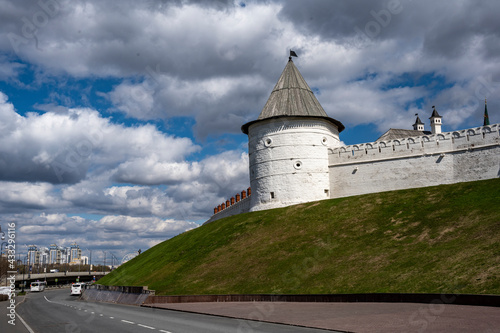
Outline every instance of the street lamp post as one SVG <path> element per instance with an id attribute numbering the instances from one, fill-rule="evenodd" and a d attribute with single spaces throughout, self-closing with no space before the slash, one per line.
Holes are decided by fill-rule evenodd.
<path id="1" fill-rule="evenodd" d="M 16 271 L 17 275 L 20 275 L 20 268 L 22 264 L 22 260 L 20 259 L 21 257 L 19 253 L 17 255 L 16 267 Z"/>
<path id="2" fill-rule="evenodd" d="M 1 225 L 0 227 L 0 232 L 1 236 L 0 238 L 2 241 L 5 240 L 5 231 L 4 233 L 1 229 Z M 7 242 L 2 242 L 2 243 L 0 247 L 0 258 L 2 258 L 2 252 L 3 254 L 2 250 L 1 250 L 4 243 L 7 244 Z M 8 274 L 7 273 L 8 269 L 6 267 L 6 287 L 7 285 L 7 278 Z"/>
<path id="3" fill-rule="evenodd" d="M 44 276 L 45 274 L 44 280 L 46 284 L 47 282 L 47 278 L 46 280 L 47 276 L 46 272 L 47 270 L 47 262 L 44 261 L 43 264 L 44 268 L 43 266 Z"/>
<path id="4" fill-rule="evenodd" d="M 2 241 L 5 240 L 5 231 L 4 233 L 1 229 L 1 225 L 0 227 L 0 233 L 2 236 L 0 238 Z M 7 285 L 7 278 L 8 274 L 7 273 L 8 269 L 6 267 L 6 287 Z M 0 246 L 0 258 L 2 258 L 1 256 L 3 252 L 1 250 L 2 247 Z M 7 242 L 3 242 L 2 245 L 3 246 L 4 243 L 7 244 Z"/>
<path id="5" fill-rule="evenodd" d="M 0 246 L 0 258 L 3 258 L 3 246 L 4 244 L 8 244 L 8 242 L 2 242 Z M 7 270 L 8 265 L 7 263 L 6 270 L 6 286 L 8 285 L 7 281 L 8 275 L 7 273 L 8 269 Z"/>
<path id="6" fill-rule="evenodd" d="M 28 255 L 26 255 L 26 257 L 24 259 L 23 273 L 23 277 L 22 292 L 24 293 L 25 282 L 24 275 L 26 268 L 26 261 L 28 257 Z"/>
<path id="7" fill-rule="evenodd" d="M 5 231 L 4 233 L 1 229 L 1 225 L 0 228 L 0 234 L 2 234 L 1 239 L 0 237 L 1 240 L 5 240 Z"/>
<path id="8" fill-rule="evenodd" d="M 27 263 L 31 268 L 30 262 L 31 264 L 30 256 L 29 258 L 30 254 L 30 249 L 29 251 L 30 247 L 29 248 L 27 244 L 26 244 L 23 245 L 27 248 L 28 252 L 27 256 L 26 257 Z M 28 279 L 30 279 L 30 275 L 31 269 L 29 269 L 28 272 Z M 25 265 L 24 270 L 26 270 L 26 262 Z M 24 279 L 24 274 L 23 275 L 23 281 Z M 24 271 L 22 272 L 24 273 Z"/>

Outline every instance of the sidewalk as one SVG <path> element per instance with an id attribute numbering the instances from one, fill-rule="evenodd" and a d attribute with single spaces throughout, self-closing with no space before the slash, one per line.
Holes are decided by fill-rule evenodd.
<path id="1" fill-rule="evenodd" d="M 327 303 L 263 302 L 219 302 L 217 303 L 177 303 L 155 304 L 154 307 L 159 308 L 236 318 L 278 323 L 331 330 L 351 332 L 458 332 L 471 332 L 500 333 L 500 308 L 494 307 L 473 306 L 442 304 L 394 303 Z M 258 328 L 258 323 L 251 327 Z"/>
<path id="2" fill-rule="evenodd" d="M 0 332 L 4 333 L 29 333 L 29 332 L 19 318 L 19 315 L 16 313 L 15 325 L 12 325 L 7 322 L 11 319 L 7 316 L 10 311 L 7 307 L 10 305 L 10 301 L 2 301 L 0 304 Z M 16 306 L 22 303 L 25 297 L 26 296 L 17 296 L 16 299 Z"/>

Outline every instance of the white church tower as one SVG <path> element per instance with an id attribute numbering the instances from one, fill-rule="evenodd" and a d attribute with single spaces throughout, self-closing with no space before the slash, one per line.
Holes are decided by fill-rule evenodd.
<path id="1" fill-rule="evenodd" d="M 339 134 L 344 128 L 342 123 L 328 116 L 301 75 L 290 57 L 286 66 L 257 120 L 242 125 L 242 132 L 248 135 L 249 145 L 249 164 L 251 192 L 250 211 L 255 211 L 286 206 L 294 204 L 330 198 L 328 158 L 328 148 L 340 147 Z"/>
<path id="2" fill-rule="evenodd" d="M 413 125 L 413 129 L 419 131 L 424 131 L 424 124 L 420 119 L 418 115 L 419 114 L 414 114 L 416 115 L 416 119 L 414 124 Z"/>
<path id="3" fill-rule="evenodd" d="M 434 105 L 433 107 L 433 111 L 431 117 L 429 118 L 430 120 L 431 130 L 432 134 L 437 134 L 441 133 L 442 118 L 438 113 Z"/>

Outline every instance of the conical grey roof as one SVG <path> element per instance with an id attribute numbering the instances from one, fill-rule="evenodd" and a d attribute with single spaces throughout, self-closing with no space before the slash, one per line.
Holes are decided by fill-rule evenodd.
<path id="1" fill-rule="evenodd" d="M 285 115 L 288 116 L 312 116 L 327 117 L 326 113 L 314 95 L 314 94 L 291 59 L 283 71 L 268 100 L 258 118 L 262 119 Z"/>
<path id="2" fill-rule="evenodd" d="M 442 118 L 437 111 L 436 108 L 434 108 L 431 116 L 429 119 L 435 117 L 435 118 L 437 117 Z"/>
<path id="3" fill-rule="evenodd" d="M 242 126 L 242 131 L 247 135 L 249 125 L 262 120 L 273 118 L 286 116 L 299 117 L 320 117 L 330 121 L 337 125 L 339 132 L 345 128 L 342 123 L 328 116 L 310 88 L 291 59 L 290 59 L 287 64 L 257 120 L 247 123 Z"/>

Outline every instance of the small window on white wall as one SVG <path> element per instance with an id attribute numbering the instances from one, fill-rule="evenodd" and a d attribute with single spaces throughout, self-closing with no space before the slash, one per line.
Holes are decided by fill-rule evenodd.
<path id="1" fill-rule="evenodd" d="M 294 164 L 294 168 L 297 169 L 301 169 L 302 167 L 302 162 L 300 161 L 295 161 Z"/>
<path id="2" fill-rule="evenodd" d="M 272 200 L 273 198 L 274 200 L 275 196 L 274 192 L 270 192 L 270 196 Z"/>

